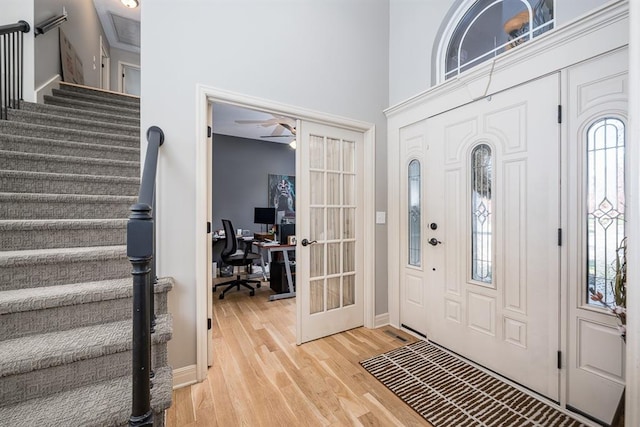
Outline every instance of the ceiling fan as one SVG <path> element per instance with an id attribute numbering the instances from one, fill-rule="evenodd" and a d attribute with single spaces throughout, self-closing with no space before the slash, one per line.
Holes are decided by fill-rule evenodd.
<path id="1" fill-rule="evenodd" d="M 270 135 L 261 136 L 261 138 L 290 138 L 296 136 L 296 121 L 288 117 L 273 115 L 273 118 L 264 120 L 236 120 L 235 122 L 239 124 L 255 124 L 266 128 L 274 126 L 274 128 Z M 285 130 L 289 132 L 285 135 Z"/>

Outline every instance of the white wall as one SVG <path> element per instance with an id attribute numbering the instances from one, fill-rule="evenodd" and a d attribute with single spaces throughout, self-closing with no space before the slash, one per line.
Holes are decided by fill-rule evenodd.
<path id="1" fill-rule="evenodd" d="M 140 54 L 112 47 L 110 51 L 110 90 L 114 91 L 118 91 L 119 86 L 119 82 L 121 79 L 119 72 L 119 67 L 118 62 L 122 62 L 140 66 Z"/>
<path id="2" fill-rule="evenodd" d="M 166 136 L 161 155 L 158 189 L 159 274 L 173 276 L 177 282 L 168 300 L 174 321 L 174 334 L 169 346 L 170 362 L 175 369 L 196 363 L 195 315 L 196 303 L 194 257 L 195 253 L 194 192 L 196 84 L 200 83 L 234 92 L 374 123 L 376 127 L 376 150 L 380 159 L 385 158 L 386 121 L 382 110 L 388 106 L 388 0 L 206 0 L 188 0 L 180 8 L 171 0 L 153 0 L 142 7 L 142 45 L 141 66 L 143 70 L 141 116 L 143 133 L 149 125 L 160 125 Z M 386 210 L 386 167 L 381 159 L 376 174 L 376 185 L 381 189 L 376 196 L 376 209 Z M 385 275 L 377 275 L 376 292 L 380 310 L 386 312 L 387 284 Z M 386 242 L 384 226 L 378 226 L 377 265 L 386 264 Z M 172 23 L 188 23 L 188 31 L 166 31 Z"/>
<path id="3" fill-rule="evenodd" d="M 21 20 L 28 22 L 31 27 L 29 33 L 23 35 L 23 47 L 24 51 L 23 64 L 24 68 L 23 83 L 23 96 L 26 101 L 34 101 L 34 31 L 34 7 L 33 2 L 22 0 L 1 0 L 0 7 L 0 25 L 5 25 L 14 24 Z"/>
<path id="4" fill-rule="evenodd" d="M 99 37 L 103 34 L 103 43 L 107 45 L 108 51 L 108 42 L 97 15 L 92 1 L 84 0 L 35 0 L 35 22 L 40 23 L 51 17 L 61 15 L 64 6 L 68 14 L 68 20 L 61 25 L 61 27 L 78 54 L 83 64 L 84 79 L 86 86 L 100 87 L 100 60 L 101 54 Z M 57 74 L 62 75 L 60 60 L 59 39 L 59 29 L 54 29 L 35 38 L 35 56 L 36 60 L 35 87 L 37 88 Z"/>
<path id="5" fill-rule="evenodd" d="M 451 14 L 452 8 L 471 4 L 474 0 L 390 0 L 390 48 L 389 57 L 390 61 L 389 70 L 390 77 L 389 88 L 389 97 L 390 105 L 394 105 L 431 87 L 435 79 L 435 68 L 432 64 L 443 27 L 443 24 Z M 584 14 L 609 2 L 605 0 L 586 0 L 574 1 L 556 0 L 556 25 L 560 26 Z"/>

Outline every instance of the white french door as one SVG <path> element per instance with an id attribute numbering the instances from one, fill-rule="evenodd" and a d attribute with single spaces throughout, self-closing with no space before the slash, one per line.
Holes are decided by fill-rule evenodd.
<path id="1" fill-rule="evenodd" d="M 298 317 L 298 344 L 364 325 L 363 284 L 363 196 L 363 133 L 302 120 L 299 126 L 297 156 L 299 165 L 297 179 L 298 194 L 297 201 L 297 237 L 296 260 L 298 264 L 296 286 Z"/>
<path id="2" fill-rule="evenodd" d="M 425 167 L 431 177 L 423 181 L 428 197 L 422 244 L 427 262 L 425 266 L 427 333 L 429 339 L 554 400 L 559 400 L 559 371 L 557 364 L 560 325 L 559 298 L 560 252 L 558 244 L 558 230 L 560 225 L 559 130 L 557 115 L 559 100 L 559 75 L 555 74 L 519 86 L 428 119 L 424 138 L 428 154 Z"/>

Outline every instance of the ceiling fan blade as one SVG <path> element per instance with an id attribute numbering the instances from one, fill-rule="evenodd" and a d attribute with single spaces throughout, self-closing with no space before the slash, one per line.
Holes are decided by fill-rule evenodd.
<path id="1" fill-rule="evenodd" d="M 260 136 L 260 138 L 293 138 L 296 136 L 294 135 L 263 135 L 265 136 Z"/>

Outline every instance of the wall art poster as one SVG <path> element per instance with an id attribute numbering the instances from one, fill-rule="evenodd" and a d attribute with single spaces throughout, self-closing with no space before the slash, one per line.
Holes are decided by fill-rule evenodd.
<path id="1" fill-rule="evenodd" d="M 295 216 L 295 176 L 268 174 L 268 193 L 269 207 L 275 207 L 277 211 L 285 211 L 285 217 Z"/>

